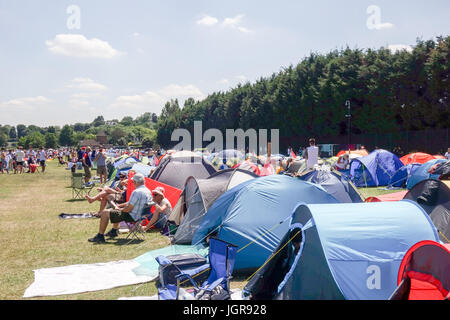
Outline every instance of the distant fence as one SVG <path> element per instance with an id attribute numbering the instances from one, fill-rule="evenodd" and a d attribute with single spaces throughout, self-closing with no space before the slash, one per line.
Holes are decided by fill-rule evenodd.
<path id="1" fill-rule="evenodd" d="M 354 134 L 351 135 L 351 144 L 362 145 L 370 151 L 374 150 L 376 147 L 392 151 L 395 147 L 400 147 L 405 154 L 416 151 L 425 152 L 431 154 L 444 154 L 450 146 L 449 128 L 446 129 L 433 129 L 421 131 L 408 131 L 393 133 L 369 133 L 356 135 Z M 300 147 L 307 147 L 309 137 L 294 137 L 280 137 L 280 149 L 292 146 L 296 151 Z M 343 135 L 339 136 L 315 136 L 317 144 L 338 144 L 344 147 L 348 145 L 348 135 Z"/>

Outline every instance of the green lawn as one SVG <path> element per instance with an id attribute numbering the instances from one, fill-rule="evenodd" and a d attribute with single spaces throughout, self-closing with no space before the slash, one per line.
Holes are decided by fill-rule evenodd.
<path id="1" fill-rule="evenodd" d="M 45 174 L 0 175 L 0 242 L 2 246 L 0 253 L 0 300 L 21 299 L 26 289 L 34 280 L 34 269 L 46 268 L 79 264 L 104 263 L 104 262 L 133 259 L 151 250 L 169 246 L 169 240 L 158 233 L 148 233 L 145 242 L 125 244 L 119 240 L 111 240 L 105 245 L 93 245 L 86 240 L 98 232 L 99 219 L 61 220 L 57 217 L 61 212 L 72 213 L 92 212 L 98 210 L 98 204 L 89 204 L 85 201 L 73 201 L 70 185 L 70 171 L 58 166 L 55 161 L 50 161 Z M 149 296 L 157 293 L 154 283 L 146 283 L 107 290 L 64 296 L 34 298 L 37 299 L 52 299 L 114 300 L 120 297 Z M 390 192 L 375 188 L 359 189 L 365 197 Z M 231 286 L 242 288 L 245 284 L 245 278 L 235 278 Z M 122 234 L 119 238 L 126 238 Z"/>

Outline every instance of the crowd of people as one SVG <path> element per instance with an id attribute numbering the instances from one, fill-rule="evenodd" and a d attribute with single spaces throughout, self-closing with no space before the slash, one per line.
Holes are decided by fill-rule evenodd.
<path id="1" fill-rule="evenodd" d="M 4 148 L 1 149 L 0 154 L 0 174 L 13 174 L 32 173 L 36 172 L 39 167 L 42 173 L 45 173 L 46 163 L 48 159 L 52 159 L 56 156 L 57 152 L 56 150 L 46 150 L 42 147 L 36 150 L 31 146 L 30 146 L 28 150 L 24 150 L 20 145 L 16 150 L 11 149 L 7 150 Z"/>

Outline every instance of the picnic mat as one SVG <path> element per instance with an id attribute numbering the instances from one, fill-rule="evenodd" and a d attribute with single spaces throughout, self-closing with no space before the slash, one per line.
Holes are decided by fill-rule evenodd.
<path id="1" fill-rule="evenodd" d="M 64 295 L 109 289 L 117 287 L 149 282 L 155 280 L 156 277 L 141 275 L 136 275 L 132 270 L 140 265 L 133 260 L 124 260 L 122 261 L 116 261 L 105 263 L 101 263 L 50 268 L 34 270 L 35 281 L 25 291 L 23 298 Z"/>
<path id="2" fill-rule="evenodd" d="M 99 216 L 92 213 L 83 213 L 77 214 L 65 213 L 61 213 L 59 216 L 60 219 L 86 219 L 95 218 L 99 218 Z"/>

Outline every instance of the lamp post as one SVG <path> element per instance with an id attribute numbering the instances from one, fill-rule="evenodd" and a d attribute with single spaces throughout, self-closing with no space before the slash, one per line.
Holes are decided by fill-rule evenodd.
<path id="1" fill-rule="evenodd" d="M 348 119 L 348 148 L 350 152 L 351 136 L 351 104 L 350 100 L 346 100 L 345 105 L 348 109 L 348 114 L 347 112 L 346 116 Z"/>

